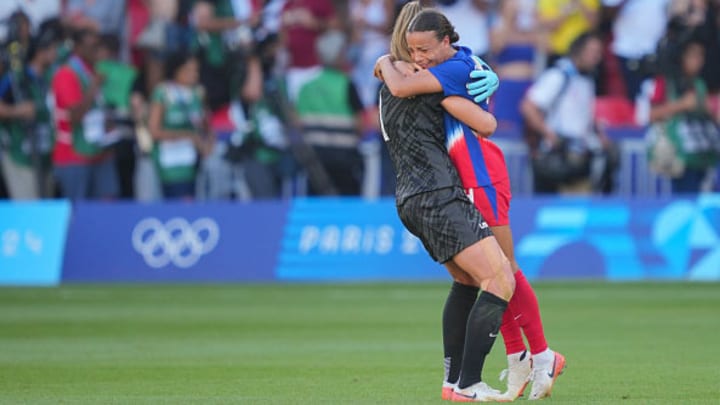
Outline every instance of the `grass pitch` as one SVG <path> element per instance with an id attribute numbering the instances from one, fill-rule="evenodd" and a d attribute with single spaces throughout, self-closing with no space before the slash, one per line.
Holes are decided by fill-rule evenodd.
<path id="1" fill-rule="evenodd" d="M 443 404 L 439 399 L 442 370 L 440 315 L 449 284 L 346 284 L 332 285 L 117 286 L 66 286 L 48 289 L 0 288 L 0 403 L 175 404 L 187 403 L 210 404 Z M 678 284 L 536 283 L 547 336 L 551 346 L 565 354 L 569 364 L 546 403 L 718 403 L 720 399 L 720 284 Z M 498 374 L 505 365 L 504 346 L 499 339 L 487 361 L 483 379 L 499 389 Z"/>

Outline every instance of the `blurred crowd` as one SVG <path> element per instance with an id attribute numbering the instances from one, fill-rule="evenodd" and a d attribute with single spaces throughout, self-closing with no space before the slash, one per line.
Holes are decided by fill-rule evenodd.
<path id="1" fill-rule="evenodd" d="M 371 197 L 394 194 L 394 174 L 379 136 L 376 102 L 379 83 L 372 75 L 374 62 L 387 51 L 395 15 L 406 0 L 3 0 L 0 4 L 0 72 L 0 197 L 13 199 L 64 198 L 72 199 L 207 200 L 285 198 L 298 195 L 343 195 Z M 702 134 L 710 144 L 699 161 L 686 150 L 680 162 L 663 159 L 668 153 L 659 142 L 665 128 L 708 127 L 717 122 L 720 80 L 720 0 L 439 0 L 422 2 L 446 13 L 460 35 L 460 43 L 490 63 L 502 82 L 490 105 L 502 129 L 524 134 L 533 162 L 536 192 L 613 193 L 612 175 L 617 169 L 617 148 L 603 132 L 610 125 L 631 125 L 654 128 L 649 154 L 658 158 L 657 171 L 673 178 L 674 191 L 689 192 L 713 189 L 720 148 L 713 149 L 713 134 Z"/>

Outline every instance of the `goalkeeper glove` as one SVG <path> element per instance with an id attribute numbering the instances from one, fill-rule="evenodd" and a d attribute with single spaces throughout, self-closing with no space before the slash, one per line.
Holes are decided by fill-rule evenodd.
<path id="1" fill-rule="evenodd" d="M 479 104 L 487 100 L 499 87 L 499 79 L 496 73 L 481 59 L 475 56 L 472 56 L 476 63 L 477 68 L 470 72 L 470 78 L 471 80 L 466 86 L 468 94 L 473 97 L 474 102 Z"/>

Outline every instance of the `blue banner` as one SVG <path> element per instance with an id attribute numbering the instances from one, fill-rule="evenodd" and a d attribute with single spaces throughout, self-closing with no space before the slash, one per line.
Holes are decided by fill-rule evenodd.
<path id="1" fill-rule="evenodd" d="M 707 280 L 720 281 L 720 193 L 695 197 L 667 199 L 578 198 L 549 197 L 543 198 L 517 198 L 512 201 L 511 224 L 514 234 L 516 259 L 526 275 L 532 279 L 601 279 L 621 281 L 647 279 L 666 280 Z M 448 280 L 445 269 L 430 259 L 419 240 L 407 232 L 397 217 L 393 198 L 371 202 L 355 199 L 300 199 L 294 201 L 289 215 L 277 269 L 277 278 L 281 280 L 310 281 L 321 280 Z"/>
<path id="2" fill-rule="evenodd" d="M 287 210 L 287 202 L 242 203 L 169 203 L 149 204 L 123 203 L 86 203 L 76 203 L 69 235 L 63 270 L 63 281 L 174 282 L 272 281 Z"/>
<path id="3" fill-rule="evenodd" d="M 78 203 L 74 206 L 64 257 L 62 281 L 177 282 L 438 280 L 450 280 L 444 267 L 432 261 L 419 240 L 410 234 L 398 219 L 393 198 L 371 201 L 349 198 L 307 198 L 284 202 L 230 203 Z M 720 281 L 720 194 L 668 199 L 572 198 L 553 197 L 513 199 L 511 216 L 516 260 L 530 279 L 675 280 L 699 280 Z M 69 208 L 66 202 L 53 202 L 44 204 L 2 204 L 0 227 L 3 248 L 0 258 L 0 284 L 56 284 Z"/>
<path id="4" fill-rule="evenodd" d="M 444 267 L 432 261 L 419 240 L 408 232 L 400 222 L 395 208 L 394 199 L 382 199 L 375 201 L 347 198 L 338 199 L 309 198 L 294 200 L 288 218 L 276 273 L 279 280 L 311 281 L 316 280 L 414 280 L 449 279 Z"/>
<path id="5" fill-rule="evenodd" d="M 26 285 L 49 286 L 58 284 L 60 280 L 61 266 L 70 210 L 70 204 L 66 201 L 56 201 L 28 202 L 0 202 L 0 285 Z"/>
<path id="6" fill-rule="evenodd" d="M 697 197 L 665 199 L 569 199 L 555 198 L 514 200 L 511 217 L 516 244 L 515 257 L 529 278 L 590 278 L 616 280 L 660 279 L 720 281 L 720 194 L 710 194 Z"/>

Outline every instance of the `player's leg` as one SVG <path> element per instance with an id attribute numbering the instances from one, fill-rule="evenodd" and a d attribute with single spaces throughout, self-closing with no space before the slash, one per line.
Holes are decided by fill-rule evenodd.
<path id="1" fill-rule="evenodd" d="M 528 281 L 518 266 L 514 256 L 514 249 L 512 233 L 509 225 L 503 225 L 499 226 L 491 226 L 492 231 L 511 264 L 513 268 L 516 285 L 516 290 L 509 304 L 509 309 L 513 313 L 513 317 L 516 322 L 522 329 L 527 339 L 532 354 L 536 355 L 545 351 L 548 347 L 545 337 L 536 294 Z"/>
<path id="2" fill-rule="evenodd" d="M 518 330 L 515 325 L 519 326 L 527 339 L 532 357 L 533 386 L 530 398 L 535 399 L 548 396 L 559 373 L 552 373 L 553 368 L 558 367 L 561 373 L 565 360 L 563 356 L 549 349 L 544 333 L 537 297 L 532 287 L 520 269 L 514 255 L 514 243 L 511 229 L 509 225 L 509 206 L 511 198 L 509 181 L 503 181 L 492 186 L 470 190 L 471 199 L 488 223 L 500 246 L 511 264 L 516 284 L 516 288 L 503 320 L 502 331 L 508 356 L 508 370 L 507 374 L 508 386 L 507 395 L 508 399 L 514 399 L 522 394 L 531 376 L 530 357 L 526 355 L 524 343 L 521 347 L 517 336 Z M 547 377 L 552 374 L 552 378 Z"/>
<path id="3" fill-rule="evenodd" d="M 515 320 L 520 326 L 528 341 L 532 355 L 532 386 L 529 399 L 539 399 L 549 396 L 557 377 L 563 372 L 565 365 L 565 357 L 549 348 L 545 337 L 537 297 L 532 287 L 519 268 L 514 275 L 516 283 L 515 293 L 509 303 L 508 307 Z M 517 383 L 523 376 L 527 367 L 516 361 L 521 357 L 510 355 L 509 359 L 508 388 L 509 394 L 511 379 Z M 513 250 L 512 236 L 509 226 L 493 228 L 493 233 L 497 235 L 498 240 L 507 239 L 507 246 L 504 250 L 509 257 L 513 257 Z M 514 384 L 513 390 L 518 385 Z"/>
<path id="4" fill-rule="evenodd" d="M 457 385 L 460 373 L 468 317 L 476 301 L 479 290 L 477 286 L 473 285 L 474 281 L 469 275 L 457 267 L 446 265 L 454 281 L 452 285 L 444 306 L 442 322 L 444 361 L 444 377 L 441 398 L 445 400 L 450 400 L 454 389 Z"/>
<path id="5" fill-rule="evenodd" d="M 469 274 L 482 290 L 468 316 L 461 370 L 457 388 L 453 400 L 499 400 L 503 397 L 496 391 L 489 388 L 482 380 L 482 371 L 485 359 L 496 339 L 505 310 L 514 290 L 514 280 L 509 263 L 494 237 L 486 237 L 458 253 L 446 266 L 450 269 L 455 266 Z"/>
<path id="6" fill-rule="evenodd" d="M 460 314 L 459 319 L 466 318 L 464 339 L 460 363 L 459 382 L 463 388 L 472 389 L 471 397 L 482 399 L 500 399 L 497 391 L 486 389 L 481 392 L 477 391 L 481 381 L 481 372 L 484 360 L 498 332 L 502 316 L 514 288 L 514 281 L 509 263 L 479 212 L 474 208 L 461 189 L 449 188 L 411 198 L 398 207 L 399 216 L 410 232 L 419 237 L 434 260 L 446 265 L 453 278 L 462 284 L 481 287 L 484 291 L 473 301 L 468 315 Z"/>
<path id="7" fill-rule="evenodd" d="M 531 378 L 532 368 L 530 355 L 525 348 L 524 342 L 514 342 L 517 338 L 516 334 L 522 329 L 533 353 L 542 353 L 547 349 L 536 296 L 530 285 L 515 261 L 511 230 L 508 225 L 491 227 L 505 253 L 510 261 L 514 271 L 514 276 L 516 283 L 516 289 L 512 299 L 508 302 L 508 309 L 503 319 L 502 333 L 505 340 L 508 362 L 507 372 L 503 372 L 503 377 L 507 378 L 507 388 L 506 395 L 507 399 L 512 400 L 522 395 Z M 533 348 L 540 351 L 533 352 Z"/>
<path id="8" fill-rule="evenodd" d="M 494 232 L 498 230 L 497 234 L 493 233 L 510 263 L 513 273 L 517 274 L 518 268 L 512 247 L 512 236 L 509 232 L 509 207 L 511 196 L 509 179 L 488 187 L 468 189 L 467 193 L 470 199 Z M 501 380 L 507 379 L 507 389 L 505 393 L 506 400 L 512 400 L 522 395 L 528 384 L 531 374 L 531 365 L 530 356 L 526 349 L 520 325 L 515 320 L 512 303 L 517 301 L 515 297 L 515 292 L 504 314 L 500 330 L 502 334 L 508 360 L 508 367 L 501 375 Z"/>

